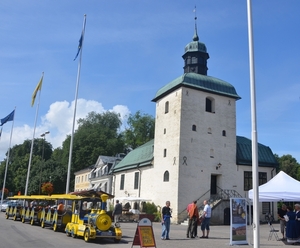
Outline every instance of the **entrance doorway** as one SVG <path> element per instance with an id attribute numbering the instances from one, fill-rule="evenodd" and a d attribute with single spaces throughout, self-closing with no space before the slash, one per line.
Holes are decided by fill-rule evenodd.
<path id="1" fill-rule="evenodd" d="M 210 189 L 211 195 L 216 195 L 217 193 L 217 176 L 215 175 L 211 175 L 211 184 Z"/>

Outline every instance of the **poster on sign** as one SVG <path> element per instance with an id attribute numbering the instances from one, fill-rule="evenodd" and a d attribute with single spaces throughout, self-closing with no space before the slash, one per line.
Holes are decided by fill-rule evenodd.
<path id="1" fill-rule="evenodd" d="M 152 223 L 148 218 L 143 218 L 138 222 L 137 227 L 132 245 L 131 247 L 138 245 L 141 247 L 156 247 L 155 239 L 154 236 L 153 232 Z"/>
<path id="2" fill-rule="evenodd" d="M 233 245 L 248 244 L 247 239 L 247 213 L 246 208 L 247 210 L 246 199 L 244 198 L 230 198 L 231 221 L 230 230 L 231 228 L 230 235 L 230 244 Z"/>

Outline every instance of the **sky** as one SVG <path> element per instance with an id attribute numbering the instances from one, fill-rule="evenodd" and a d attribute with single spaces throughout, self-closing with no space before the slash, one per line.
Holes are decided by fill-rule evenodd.
<path id="1" fill-rule="evenodd" d="M 252 138 L 251 112 L 247 4 L 247 0 L 166 0 L 162 1 L 132 0 L 91 0 L 87 1 L 73 0 L 55 1 L 51 0 L 2 0 L 0 11 L 0 120 L 16 109 L 14 122 L 4 123 L 0 144 L 0 160 L 3 160 L 8 149 L 12 129 L 11 146 L 33 139 L 35 117 L 37 117 L 35 135 L 36 139 L 46 131 L 51 132 L 44 137 L 56 148 L 61 146 L 67 135 L 71 134 L 74 111 L 74 102 L 79 59 L 74 61 L 83 25 L 84 14 L 87 15 L 81 65 L 76 118 L 85 118 L 89 112 L 115 111 L 120 114 L 124 124 L 129 114 L 138 111 L 155 117 L 155 103 L 151 101 L 160 88 L 183 74 L 183 58 L 184 48 L 193 39 L 195 20 L 194 8 L 196 5 L 197 25 L 200 42 L 205 43 L 210 57 L 208 61 L 208 75 L 221 79 L 233 85 L 241 98 L 237 103 L 236 115 L 237 119 L 237 135 Z M 300 71 L 299 67 L 300 49 L 299 16 L 300 0 L 252 0 L 252 16 L 253 24 L 257 130 L 258 142 L 270 147 L 272 151 L 280 156 L 290 154 L 300 162 L 300 114 Z M 31 96 L 43 73 L 44 77 L 40 98 L 38 93 L 34 106 L 31 108 Z"/>

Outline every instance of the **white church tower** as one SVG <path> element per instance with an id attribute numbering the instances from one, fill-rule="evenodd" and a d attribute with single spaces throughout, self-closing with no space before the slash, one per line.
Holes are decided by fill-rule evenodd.
<path id="1" fill-rule="evenodd" d="M 240 99 L 233 86 L 222 80 L 207 75 L 207 61 L 209 57 L 205 44 L 200 42 L 197 33 L 197 27 L 195 23 L 195 30 L 193 41 L 186 45 L 183 56 L 184 62 L 184 74 L 166 85 L 159 90 L 153 100 L 156 104 L 154 151 L 154 164 L 148 179 L 152 182 L 149 188 L 152 193 L 153 201 L 163 207 L 166 200 L 170 201 L 173 212 L 172 222 L 177 222 L 186 217 L 186 205 L 195 200 L 203 201 L 203 199 L 208 199 L 220 189 L 232 188 L 237 176 L 232 172 L 237 170 L 236 161 L 236 100 Z"/>

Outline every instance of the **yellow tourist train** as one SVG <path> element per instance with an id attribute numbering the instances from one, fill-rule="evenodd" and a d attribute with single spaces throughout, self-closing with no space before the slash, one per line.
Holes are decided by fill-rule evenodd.
<path id="1" fill-rule="evenodd" d="M 28 222 L 32 225 L 37 224 L 41 226 L 42 228 L 49 227 L 53 229 L 53 231 L 64 230 L 67 236 L 76 237 L 83 237 L 84 241 L 88 242 L 94 239 L 100 239 L 107 238 L 112 239 L 117 243 L 121 241 L 122 233 L 119 223 L 113 224 L 111 217 L 106 213 L 107 199 L 113 198 L 113 196 L 101 191 L 95 191 L 91 190 L 89 191 L 74 192 L 70 194 L 54 194 L 50 196 L 42 195 L 21 196 L 21 195 L 10 197 L 11 202 L 15 202 L 17 204 L 11 204 L 6 210 L 6 219 L 13 218 L 13 220 L 20 220 L 24 223 Z"/>

